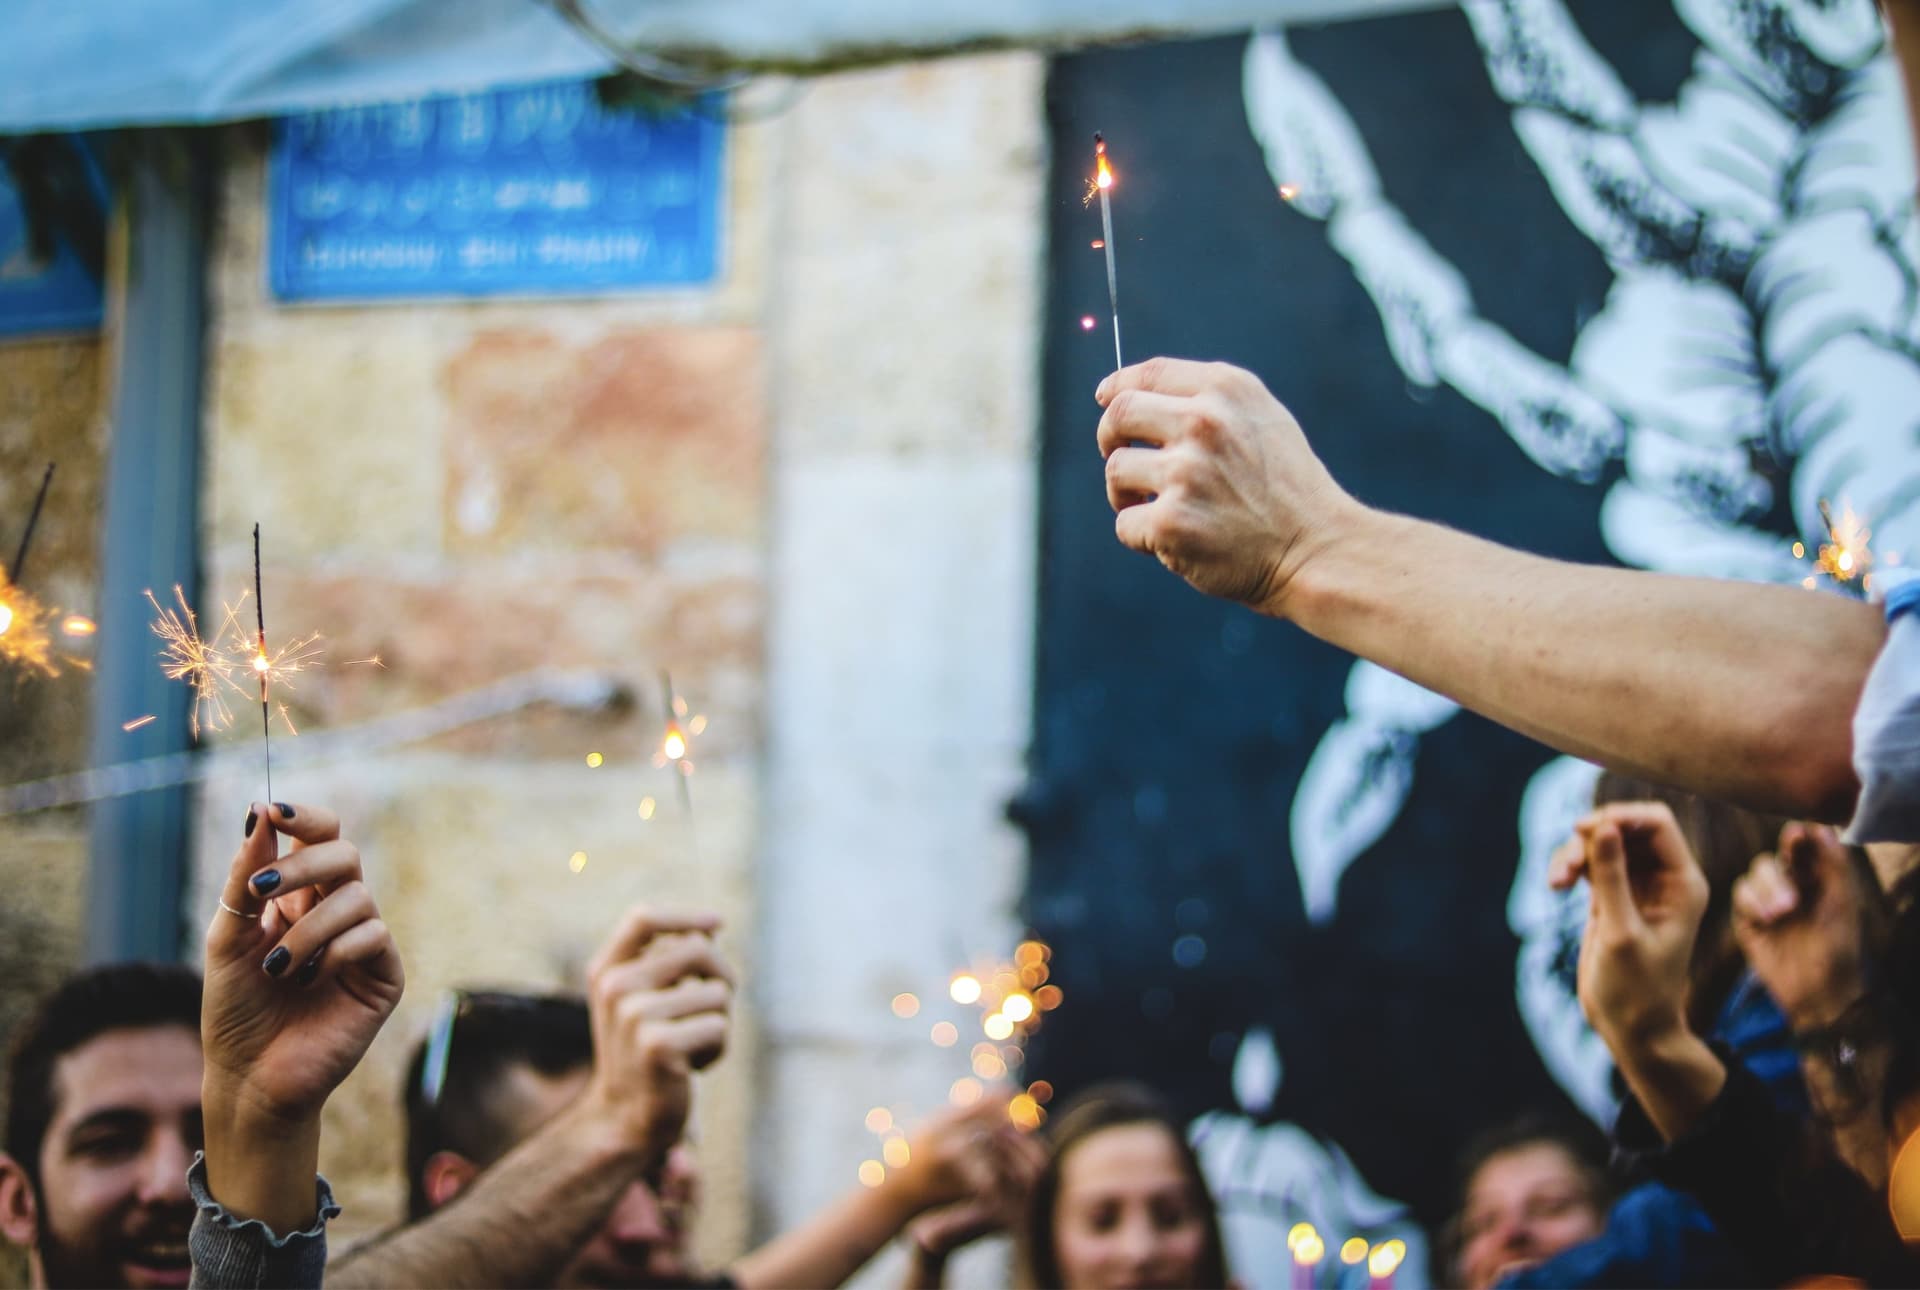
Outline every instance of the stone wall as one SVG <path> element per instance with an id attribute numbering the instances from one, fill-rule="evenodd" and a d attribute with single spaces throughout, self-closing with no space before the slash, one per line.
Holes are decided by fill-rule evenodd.
<path id="1" fill-rule="evenodd" d="M 713 288 L 594 299 L 282 307 L 264 291 L 264 129 L 225 130 L 204 430 L 203 609 L 237 599 L 251 581 L 251 525 L 262 524 L 269 636 L 323 635 L 324 666 L 291 677 L 274 728 L 274 796 L 340 811 L 408 963 L 407 1001 L 329 1109 L 322 1161 L 347 1206 L 339 1236 L 354 1240 L 392 1222 L 403 1204 L 397 1083 L 440 993 L 452 985 L 569 985 L 621 907 L 632 900 L 719 909 L 748 985 L 733 1053 L 704 1083 L 697 1111 L 708 1186 L 700 1252 L 718 1263 L 847 1191 L 874 1145 L 861 1120 L 871 1104 L 933 1108 L 962 1067 L 887 1009 L 897 990 L 936 995 L 962 959 L 1011 949 L 1021 862 L 999 806 L 1018 783 L 1028 724 L 1044 156 L 1041 59 L 1004 54 L 811 81 L 790 110 L 730 129 L 721 280 Z M 552 665 L 616 679 L 631 701 L 598 711 L 531 707 L 419 740 L 324 752 L 339 735 Z M 191 924 L 210 912 L 249 800 L 266 794 L 257 719 L 244 711 L 209 739 L 242 754 L 237 768 L 198 791 Z M 72 957 L 85 841 L 78 816 L 0 823 L 2 863 L 35 874 L 62 966 Z M 11 373 L 38 362 L 26 384 L 70 398 L 69 422 L 91 426 L 68 362 L 97 383 L 90 351 L 0 347 L 1 514 L 51 432 L 13 408 Z M 26 713 L 31 758 L 0 746 L 10 780 L 81 762 L 85 680 Z M 657 768 L 661 667 L 710 726 L 695 743 L 690 834 L 668 772 Z M 81 605 L 92 586 L 92 533 L 70 558 L 48 541 L 43 568 Z M 99 435 L 88 461 L 97 501 Z"/>

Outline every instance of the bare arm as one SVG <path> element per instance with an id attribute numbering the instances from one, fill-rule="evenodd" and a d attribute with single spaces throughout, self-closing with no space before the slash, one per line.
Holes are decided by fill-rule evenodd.
<path id="1" fill-rule="evenodd" d="M 326 1285 L 341 1290 L 383 1290 L 396 1286 L 485 1287 L 550 1285 L 558 1272 L 603 1223 L 624 1190 L 653 1162 L 650 1152 L 634 1149 L 583 1102 L 563 1113 L 484 1172 L 466 1192 L 425 1219 L 351 1252 L 327 1270 Z"/>
<path id="2" fill-rule="evenodd" d="M 1227 366 L 1156 358 L 1109 376 L 1096 396 L 1107 409 L 1098 429 L 1118 538 L 1129 547 L 1151 554 L 1199 589 L 1293 621 L 1310 632 L 1561 750 L 1664 782 L 1797 817 L 1840 821 L 1850 816 L 1859 789 L 1851 764 L 1850 717 L 1886 630 L 1879 614 L 1866 604 L 1790 589 L 1568 564 L 1514 551 L 1426 522 L 1371 510 L 1345 495 L 1315 456 L 1291 414 L 1250 373 Z"/>
<path id="3" fill-rule="evenodd" d="M 796 1286 L 829 1287 L 842 1285 L 881 1249 L 921 1210 L 908 1198 L 885 1185 L 848 1194 L 812 1221 L 781 1235 L 737 1261 L 728 1271 L 741 1290 L 777 1290 Z"/>
<path id="4" fill-rule="evenodd" d="M 914 1219 L 929 1210 L 967 1197 L 995 1200 L 1030 1149 L 1008 1123 L 1005 1095 L 988 1095 L 968 1108 L 949 1108 L 930 1118 L 909 1140 L 908 1164 L 888 1171 L 880 1186 L 860 1189 L 842 1198 L 820 1216 L 748 1254 L 728 1270 L 741 1290 L 781 1290 L 793 1286 L 825 1287 L 842 1285 Z"/>
<path id="5" fill-rule="evenodd" d="M 1571 564 L 1529 555 L 1435 525 L 1354 506 L 1271 609 L 1323 639 L 1365 657 L 1557 749 L 1642 777 L 1783 814 L 1841 822 L 1851 815 L 1859 788 L 1851 764 L 1851 714 L 1886 631 L 1880 613 L 1866 604 L 1796 589 Z"/>

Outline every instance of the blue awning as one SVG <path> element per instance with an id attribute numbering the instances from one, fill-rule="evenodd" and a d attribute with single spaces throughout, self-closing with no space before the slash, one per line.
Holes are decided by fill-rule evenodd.
<path id="1" fill-rule="evenodd" d="M 568 0 L 0 0 L 0 134 L 140 125 L 208 123 L 606 73 L 616 65 L 605 47 L 559 10 Z M 1104 39 L 1205 34 L 1279 21 L 1338 17 L 1417 4 L 1422 0 L 973 0 L 965 4 L 917 4 L 903 0 L 574 0 L 591 25 L 623 46 L 671 58 L 797 71 L 999 45 L 1062 47 Z"/>

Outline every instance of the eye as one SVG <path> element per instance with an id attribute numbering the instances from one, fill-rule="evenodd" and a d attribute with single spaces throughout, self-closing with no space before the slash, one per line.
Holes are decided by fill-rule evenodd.
<path id="1" fill-rule="evenodd" d="M 1161 1198 L 1155 1200 L 1150 1209 L 1150 1214 L 1156 1230 L 1163 1232 L 1176 1230 L 1186 1225 L 1192 1217 L 1191 1208 L 1183 1198 Z"/>
<path id="2" fill-rule="evenodd" d="M 142 1146 L 142 1135 L 131 1128 L 104 1127 L 81 1131 L 69 1140 L 70 1151 L 74 1156 L 101 1161 L 124 1159 L 137 1154 Z"/>

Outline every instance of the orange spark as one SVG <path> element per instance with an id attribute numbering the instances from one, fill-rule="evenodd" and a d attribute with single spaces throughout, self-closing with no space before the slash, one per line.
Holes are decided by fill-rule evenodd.
<path id="1" fill-rule="evenodd" d="M 153 714 L 147 714 L 124 723 L 120 726 L 124 732 L 131 732 L 154 722 L 158 718 Z"/>
<path id="2" fill-rule="evenodd" d="M 52 652 L 52 641 L 47 626 L 55 611 L 43 605 L 29 593 L 9 581 L 4 571 L 0 569 L 0 660 L 51 677 L 59 674 L 59 666 Z"/>

